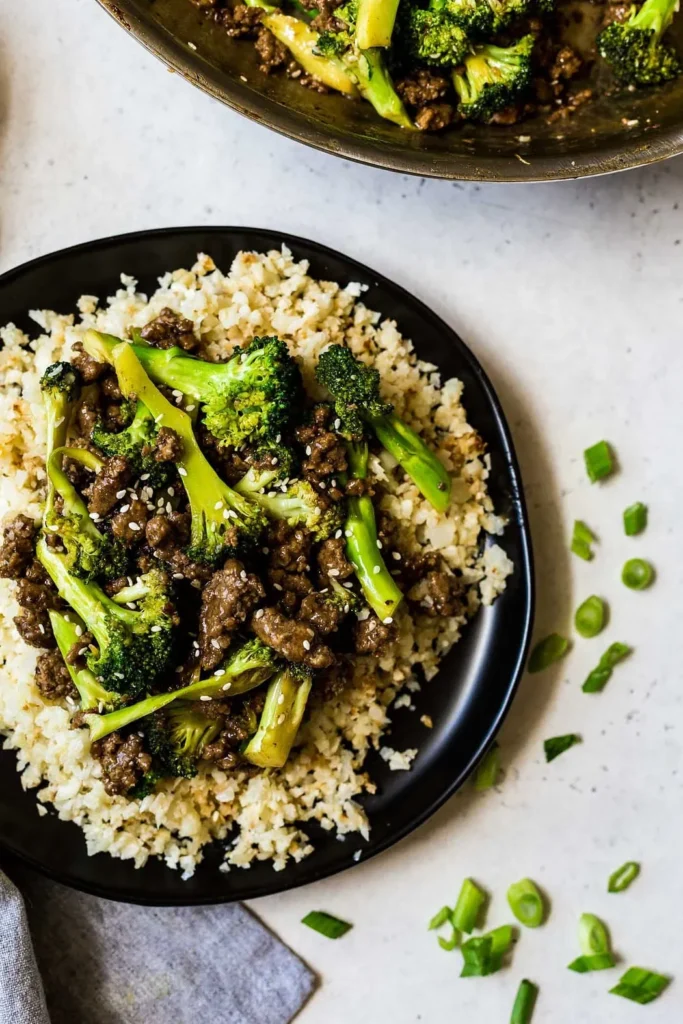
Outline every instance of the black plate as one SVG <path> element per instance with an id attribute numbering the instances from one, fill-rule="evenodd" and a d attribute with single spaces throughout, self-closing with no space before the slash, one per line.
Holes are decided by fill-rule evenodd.
<path id="1" fill-rule="evenodd" d="M 399 750 L 416 745 L 421 749 L 410 772 L 391 772 L 375 753 L 368 758 L 367 767 L 378 784 L 378 793 L 364 800 L 371 824 L 370 842 L 351 835 L 343 842 L 317 828 L 306 827 L 316 846 L 314 855 L 277 873 L 269 864 L 257 863 L 249 870 L 217 871 L 222 851 L 215 843 L 192 879 L 182 882 L 179 873 L 154 860 L 141 870 L 103 854 L 88 858 L 82 833 L 75 824 L 62 822 L 54 814 L 38 817 L 35 793 L 22 791 L 13 751 L 0 751 L 0 846 L 59 881 L 103 897 L 152 905 L 184 905 L 225 902 L 267 895 L 326 877 L 353 865 L 353 853 L 361 849 L 363 859 L 383 851 L 427 819 L 462 784 L 498 730 L 509 707 L 525 661 L 533 614 L 533 577 L 531 547 L 518 466 L 505 418 L 485 373 L 471 352 L 447 325 L 409 293 L 365 267 L 318 244 L 290 236 L 245 228 L 189 228 L 142 232 L 92 242 L 35 260 L 0 277 L 0 325 L 11 321 L 34 334 L 36 327 L 25 314 L 30 307 L 72 312 L 80 294 L 95 294 L 102 300 L 117 289 L 121 271 L 136 277 L 143 291 L 154 291 L 157 277 L 166 270 L 193 265 L 197 252 L 207 252 L 224 271 L 240 249 L 261 251 L 280 247 L 284 241 L 298 258 L 308 258 L 313 276 L 341 282 L 360 281 L 370 287 L 364 298 L 369 307 L 395 319 L 403 333 L 414 340 L 419 356 L 439 365 L 444 379 L 455 375 L 464 382 L 468 418 L 487 441 L 493 461 L 489 487 L 497 509 L 511 518 L 502 541 L 516 568 L 504 593 L 491 608 L 482 609 L 443 663 L 440 674 L 416 696 L 417 712 L 397 711 L 388 743 Z M 434 728 L 427 731 L 418 721 L 422 714 L 432 715 Z"/>

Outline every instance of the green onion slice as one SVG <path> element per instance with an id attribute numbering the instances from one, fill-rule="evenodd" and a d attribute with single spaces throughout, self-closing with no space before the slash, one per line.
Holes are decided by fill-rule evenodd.
<path id="1" fill-rule="evenodd" d="M 624 584 L 631 589 L 638 590 L 643 590 L 650 586 L 653 581 L 655 573 L 652 565 L 643 559 L 635 558 L 627 561 L 623 566 L 621 579 Z"/>
<path id="2" fill-rule="evenodd" d="M 496 972 L 502 967 L 504 958 L 510 949 L 514 941 L 514 928 L 506 924 L 482 936 L 475 937 L 470 939 L 462 945 L 461 949 L 463 956 L 463 967 L 460 977 L 466 977 L 485 976 Z"/>
<path id="3" fill-rule="evenodd" d="M 623 515 L 624 531 L 627 536 L 632 536 L 640 534 L 646 528 L 648 511 L 646 506 L 642 502 L 637 502 L 625 509 Z"/>
<path id="4" fill-rule="evenodd" d="M 582 687 L 583 692 L 589 693 L 600 692 L 610 678 L 614 667 L 631 653 L 631 648 L 627 645 L 616 641 L 605 652 L 600 659 L 598 666 L 589 673 Z"/>
<path id="5" fill-rule="evenodd" d="M 546 760 L 548 763 L 569 749 L 574 745 L 582 742 L 581 737 L 576 734 L 567 734 L 565 735 L 550 738 L 544 741 L 544 749 Z"/>
<path id="6" fill-rule="evenodd" d="M 511 885 L 507 893 L 507 899 L 511 910 L 519 922 L 527 927 L 534 928 L 542 924 L 545 912 L 544 902 L 541 893 L 533 881 L 527 878 Z"/>
<path id="7" fill-rule="evenodd" d="M 638 876 L 640 872 L 640 865 L 636 862 L 626 862 L 610 876 L 608 883 L 608 892 L 613 893 L 618 893 L 627 889 Z"/>
<path id="8" fill-rule="evenodd" d="M 454 927 L 463 932 L 470 934 L 476 926 L 481 911 L 486 899 L 486 894 L 470 879 L 464 879 L 451 919 Z"/>
<path id="9" fill-rule="evenodd" d="M 538 988 L 535 984 L 525 978 L 520 984 L 516 996 L 510 1020 L 510 1024 L 530 1024 L 538 992 Z"/>
<path id="10" fill-rule="evenodd" d="M 615 966 L 615 959 L 612 953 L 604 953 L 602 954 L 584 955 L 577 958 L 568 965 L 568 969 L 578 973 L 587 973 L 611 968 Z"/>
<path id="11" fill-rule="evenodd" d="M 591 595 L 577 608 L 574 621 L 577 632 L 584 638 L 592 638 L 598 635 L 604 628 L 606 619 L 606 606 L 604 601 L 596 595 Z"/>
<path id="12" fill-rule="evenodd" d="M 574 522 L 571 546 L 571 551 L 583 560 L 590 561 L 593 557 L 593 553 L 591 545 L 597 539 L 588 526 L 583 521 L 577 520 Z"/>
<path id="13" fill-rule="evenodd" d="M 354 926 L 322 911 L 311 911 L 302 919 L 302 923 L 330 939 L 338 939 L 349 931 Z"/>
<path id="14" fill-rule="evenodd" d="M 431 919 L 428 926 L 429 930 L 434 930 L 439 928 L 449 920 L 452 912 L 448 906 L 443 906 Z"/>
<path id="15" fill-rule="evenodd" d="M 553 633 L 538 642 L 534 647 L 531 653 L 528 664 L 528 671 L 534 673 L 542 671 L 562 658 L 566 653 L 569 647 L 569 641 L 557 633 Z"/>
<path id="16" fill-rule="evenodd" d="M 637 967 L 632 967 L 627 970 L 618 983 L 610 992 L 642 1005 L 649 1003 L 656 999 L 670 983 L 670 979 L 658 973 Z"/>
<path id="17" fill-rule="evenodd" d="M 497 743 L 494 742 L 482 759 L 476 770 L 474 781 L 474 788 L 478 791 L 484 791 L 494 787 L 498 778 L 500 771 L 500 749 Z"/>
<path id="18" fill-rule="evenodd" d="M 452 929 L 451 937 L 447 939 L 442 936 L 438 936 L 438 941 L 441 948 L 446 951 L 451 951 L 456 948 L 460 938 L 460 934 L 453 924 L 452 919 L 452 914 L 449 910 L 449 919 Z"/>
<path id="19" fill-rule="evenodd" d="M 582 953 L 587 956 L 610 953 L 611 949 L 609 934 L 605 925 L 597 916 L 589 913 L 583 913 L 579 921 L 579 943 Z"/>
<path id="20" fill-rule="evenodd" d="M 603 440 L 590 447 L 584 451 L 584 458 L 587 474 L 591 482 L 596 482 L 612 474 L 615 468 L 613 454 L 607 442 Z"/>

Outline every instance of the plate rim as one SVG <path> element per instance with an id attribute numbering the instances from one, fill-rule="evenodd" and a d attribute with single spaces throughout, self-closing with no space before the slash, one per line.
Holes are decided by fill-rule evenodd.
<path id="1" fill-rule="evenodd" d="M 533 162 L 514 157 L 496 156 L 462 159 L 462 165 L 447 171 L 437 168 L 429 156 L 395 148 L 388 152 L 381 142 L 363 141 L 356 144 L 350 138 L 322 124 L 311 125 L 292 108 L 256 94 L 240 82 L 231 81 L 229 87 L 221 84 L 215 70 L 201 71 L 196 64 L 200 58 L 171 35 L 163 42 L 152 25 L 144 22 L 130 0 L 97 0 L 98 4 L 129 34 L 149 52 L 192 85 L 253 122 L 312 149 L 359 164 L 403 174 L 440 180 L 509 183 L 544 183 L 550 181 L 565 181 L 606 175 L 647 166 L 670 159 L 683 153 L 683 124 L 665 130 L 654 138 L 622 137 L 621 144 L 611 143 L 597 156 L 568 153 L 559 157 L 534 156 Z"/>
<path id="2" fill-rule="evenodd" d="M 146 899 L 139 894 L 128 891 L 115 894 L 101 886 L 84 882 L 67 870 L 56 870 L 19 850 L 0 834 L 0 854 L 27 865 L 52 880 L 85 893 L 114 901 L 149 906 L 210 906 L 255 899 L 295 889 L 333 876 L 374 858 L 400 842 L 422 825 L 457 792 L 476 767 L 497 735 L 510 709 L 523 674 L 533 629 L 536 592 L 534 560 L 530 527 L 519 464 L 510 429 L 498 397 L 484 368 L 470 347 L 447 322 L 412 292 L 352 257 L 319 242 L 274 229 L 233 225 L 192 225 L 146 229 L 105 236 L 62 248 L 36 257 L 7 270 L 0 275 L 0 289 L 4 289 L 23 274 L 48 265 L 55 259 L 152 239 L 200 233 L 226 237 L 236 233 L 243 236 L 270 237 L 276 247 L 287 246 L 296 255 L 296 246 L 303 246 L 325 258 L 341 259 L 351 270 L 355 268 L 378 284 L 398 293 L 422 315 L 438 323 L 448 339 L 454 343 L 484 392 L 503 443 L 501 451 L 511 487 L 511 502 L 520 538 L 520 558 L 514 569 L 521 574 L 525 604 L 522 632 L 506 693 L 474 755 L 433 800 L 403 826 L 363 853 L 357 862 L 352 860 L 331 868 L 310 866 L 306 879 L 288 878 L 273 869 L 271 881 L 244 897 L 231 891 L 217 897 L 190 895 L 183 899 L 174 897 Z M 64 824 L 78 827 L 75 822 L 65 820 Z M 418 356 L 420 342 L 414 341 Z"/>

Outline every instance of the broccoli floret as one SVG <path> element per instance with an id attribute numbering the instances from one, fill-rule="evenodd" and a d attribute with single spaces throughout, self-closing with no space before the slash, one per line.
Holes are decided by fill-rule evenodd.
<path id="1" fill-rule="evenodd" d="M 225 363 L 212 363 L 189 355 L 178 347 L 162 350 L 150 346 L 130 345 L 132 350 L 152 380 L 175 390 L 201 404 L 206 429 L 223 445 L 241 446 L 245 441 L 272 440 L 282 431 L 301 402 L 302 389 L 300 372 L 285 343 L 274 337 L 253 339 L 245 349 L 237 352 Z M 88 330 L 84 338 L 84 347 L 93 357 L 111 362 L 119 339 Z"/>
<path id="2" fill-rule="evenodd" d="M 41 378 L 40 385 L 46 416 L 46 464 L 53 451 L 65 445 L 73 403 L 79 398 L 81 387 L 81 375 L 71 363 L 63 361 L 51 364 L 46 370 Z M 48 482 L 47 509 L 51 509 L 54 502 L 54 490 Z"/>
<path id="3" fill-rule="evenodd" d="M 85 631 L 74 614 L 69 615 L 55 610 L 49 610 L 49 617 L 56 642 L 72 680 L 80 696 L 81 709 L 85 711 L 89 710 L 110 711 L 118 707 L 121 701 L 120 694 L 108 690 L 99 682 L 90 669 L 86 668 L 78 669 L 70 663 L 68 656 Z"/>
<path id="4" fill-rule="evenodd" d="M 373 504 L 369 495 L 349 496 L 347 516 L 344 528 L 346 540 L 346 554 L 353 567 L 367 602 L 382 621 L 392 620 L 403 596 L 383 559 L 378 543 L 378 535 Z M 352 478 L 363 479 L 367 476 L 368 460 L 368 447 L 366 442 L 348 442 L 349 471 Z"/>
<path id="5" fill-rule="evenodd" d="M 86 449 L 62 447 L 52 451 L 47 464 L 50 493 L 60 495 L 61 505 L 57 512 L 53 501 L 48 501 L 44 516 L 44 526 L 47 531 L 59 537 L 66 551 L 66 563 L 72 574 L 86 581 L 116 579 L 126 573 L 128 560 L 126 549 L 118 540 L 100 531 L 90 516 L 85 503 L 63 470 L 63 459 L 67 457 L 82 464 L 94 472 L 100 472 L 103 464 L 95 455 Z"/>
<path id="6" fill-rule="evenodd" d="M 673 47 L 662 41 L 662 37 L 670 26 L 678 6 L 678 0 L 646 0 L 638 11 L 633 5 L 629 19 L 622 23 L 614 22 L 602 30 L 597 39 L 598 51 L 609 64 L 616 77 L 623 83 L 639 87 L 662 84 L 679 76 L 681 72 L 681 62 Z"/>
<path id="7" fill-rule="evenodd" d="M 411 58 L 430 65 L 441 67 L 454 67 L 463 61 L 470 48 L 468 36 L 459 23 L 444 9 L 428 10 L 410 7 L 404 20 L 404 32 L 403 41 L 407 43 Z"/>
<path id="8" fill-rule="evenodd" d="M 155 489 L 163 487 L 167 483 L 171 473 L 169 463 L 157 461 L 153 453 L 159 430 L 151 414 L 141 402 L 137 402 L 132 420 L 126 428 L 117 432 L 110 432 L 106 430 L 101 420 L 97 421 L 91 433 L 91 442 L 107 456 L 125 456 L 135 475 L 146 475 L 149 486 Z"/>
<path id="9" fill-rule="evenodd" d="M 49 546 L 42 535 L 36 549 L 37 557 L 53 581 L 61 598 L 76 612 L 93 638 L 97 649 L 86 656 L 87 666 L 106 689 L 134 697 L 150 687 L 171 665 L 174 636 L 174 613 L 170 598 L 167 579 L 164 573 L 156 569 L 140 577 L 145 589 L 137 610 L 122 607 L 108 597 L 95 582 L 84 582 L 70 572 L 66 556 Z"/>
<path id="10" fill-rule="evenodd" d="M 321 32 L 316 43 L 316 52 L 322 56 L 332 59 L 341 59 L 344 55 L 353 45 L 353 37 L 347 30 L 343 29 L 337 31 L 328 30 Z"/>
<path id="11" fill-rule="evenodd" d="M 501 47 L 490 44 L 475 47 L 474 52 L 465 59 L 464 74 L 454 73 L 453 81 L 460 100 L 459 110 L 463 118 L 488 121 L 496 112 L 513 103 L 530 84 L 532 77 L 531 55 L 534 45 L 534 36 L 527 35 L 510 47 Z"/>
<path id="12" fill-rule="evenodd" d="M 88 718 L 88 724 L 93 742 L 151 715 L 177 701 L 197 701 L 203 698 L 222 699 L 239 696 L 259 686 L 274 674 L 279 664 L 277 656 L 273 649 L 264 644 L 257 638 L 252 638 L 230 654 L 226 661 L 207 679 L 199 680 L 177 690 L 152 696 L 105 715 L 92 716 Z"/>
<path id="13" fill-rule="evenodd" d="M 189 500 L 191 518 L 190 543 L 187 553 L 195 561 L 214 564 L 255 543 L 268 522 L 265 515 L 257 504 L 247 499 L 224 483 L 206 459 L 195 437 L 189 416 L 166 399 L 144 371 L 134 346 L 122 342 L 114 351 L 113 360 L 121 390 L 127 395 L 135 394 L 138 400 L 144 404 L 158 425 L 170 427 L 181 438 L 183 451 L 177 461 L 178 471 Z"/>
<path id="14" fill-rule="evenodd" d="M 441 12 L 462 29 L 473 39 L 486 39 L 506 28 L 515 21 L 529 13 L 532 0 L 431 0 L 430 11 Z M 553 0 L 541 0 L 546 3 Z"/>
<path id="15" fill-rule="evenodd" d="M 397 460 L 425 497 L 438 511 L 445 512 L 450 501 L 451 479 L 445 467 L 417 434 L 392 411 L 392 406 L 381 399 L 379 388 L 380 377 L 378 371 L 356 360 L 349 349 L 335 344 L 321 354 L 316 372 L 319 383 L 327 389 L 334 399 L 336 412 L 343 425 L 342 430 L 348 438 L 358 440 L 364 439 L 367 424 L 374 432 L 380 442 Z"/>
<path id="16" fill-rule="evenodd" d="M 156 778 L 168 776 L 191 778 L 197 774 L 197 763 L 201 758 L 204 747 L 215 740 L 221 731 L 220 719 L 210 718 L 197 709 L 196 705 L 178 702 L 148 719 L 145 733 L 150 752 L 154 759 L 154 766 Z"/>
<path id="17" fill-rule="evenodd" d="M 261 467 L 263 450 L 257 453 L 258 465 L 253 466 L 235 486 L 238 493 L 256 502 L 270 518 L 286 521 L 291 527 L 303 527 L 313 533 L 317 541 L 325 540 L 343 525 L 343 508 L 338 504 L 331 504 L 318 494 L 308 481 L 290 478 L 296 462 L 290 450 L 280 446 L 271 446 L 267 451 L 272 453 L 273 464 Z"/>
<path id="18" fill-rule="evenodd" d="M 243 751 L 244 759 L 256 765 L 267 768 L 281 768 L 286 763 L 300 727 L 312 685 L 312 673 L 301 665 L 288 664 L 274 677 L 269 686 L 263 711 L 256 732 Z"/>

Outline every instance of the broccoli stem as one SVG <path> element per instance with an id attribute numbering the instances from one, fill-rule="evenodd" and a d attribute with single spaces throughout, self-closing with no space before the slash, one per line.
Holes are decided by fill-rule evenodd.
<path id="1" fill-rule="evenodd" d="M 356 53 L 345 58 L 345 62 L 350 75 L 356 82 L 361 95 L 371 104 L 379 115 L 401 127 L 411 129 L 415 127 L 394 87 L 393 82 L 385 64 L 381 49 L 372 48 L 367 50 L 360 50 Z"/>
<path id="2" fill-rule="evenodd" d="M 347 500 L 347 517 L 344 529 L 346 540 L 346 554 L 353 566 L 367 602 L 380 620 L 392 619 L 403 596 L 384 561 L 379 547 L 374 507 L 370 496 L 349 496 Z M 368 447 L 365 442 L 347 444 L 350 474 L 358 480 L 367 477 Z"/>
<path id="3" fill-rule="evenodd" d="M 250 763 L 266 768 L 282 768 L 287 760 L 301 724 L 313 681 L 309 675 L 294 671 L 290 665 L 279 672 L 269 685 L 266 700 L 257 731 L 243 751 L 243 755 Z"/>
<path id="4" fill-rule="evenodd" d="M 86 449 L 63 447 L 52 450 L 47 460 L 47 468 L 49 481 L 53 492 L 61 496 L 63 503 L 63 513 L 67 515 L 74 515 L 80 520 L 82 531 L 96 539 L 103 540 L 102 535 L 89 515 L 86 504 L 63 470 L 63 458 L 67 457 L 79 462 L 95 473 L 99 473 L 104 465 L 101 459 Z"/>
<path id="5" fill-rule="evenodd" d="M 398 6 L 398 0 L 359 0 L 356 27 L 356 40 L 360 49 L 365 50 L 375 47 L 390 47 Z"/>
<path id="6" fill-rule="evenodd" d="M 423 441 L 417 433 L 400 419 L 394 412 L 384 416 L 372 418 L 368 417 L 368 421 L 382 445 L 396 459 L 416 485 L 422 494 L 438 512 L 445 513 L 450 503 L 452 483 L 449 473 L 435 454 Z"/>
<path id="7" fill-rule="evenodd" d="M 116 705 L 121 700 L 119 696 L 106 690 L 90 670 L 86 668 L 77 670 L 67 659 L 70 652 L 83 633 L 83 628 L 80 623 L 55 610 L 50 610 L 48 614 L 58 648 L 64 660 L 72 680 L 78 691 L 83 711 L 97 709 L 103 706 L 108 708 Z"/>
<path id="8" fill-rule="evenodd" d="M 240 656 L 243 649 L 239 649 L 224 665 L 221 674 L 215 674 L 206 679 L 198 680 L 172 692 L 154 695 L 105 715 L 92 716 L 88 718 L 87 722 L 93 742 L 102 738 L 160 710 L 176 701 L 197 701 L 207 697 L 213 699 L 239 696 L 260 686 L 276 672 L 276 664 L 271 662 L 266 663 L 259 669 L 247 663 L 247 667 L 240 671 L 243 666 Z"/>
<path id="9" fill-rule="evenodd" d="M 231 518 L 239 518 L 245 522 L 255 521 L 253 505 L 223 482 L 206 459 L 195 437 L 190 419 L 186 413 L 168 401 L 147 375 L 136 352 L 136 347 L 126 343 L 120 343 L 113 352 L 113 362 L 121 389 L 127 397 L 135 395 L 153 415 L 158 426 L 165 426 L 173 430 L 182 440 L 182 453 L 176 464 L 189 499 L 192 513 L 191 530 L 191 547 L 194 557 L 199 557 L 204 543 L 205 532 L 212 535 L 212 541 L 229 523 Z M 213 365 L 197 360 L 197 365 L 211 370 Z M 164 350 L 149 350 L 164 355 Z"/>
<path id="10" fill-rule="evenodd" d="M 628 23 L 631 27 L 654 33 L 654 42 L 658 41 L 671 24 L 678 5 L 678 0 L 646 0 L 636 15 L 630 18 Z"/>
<path id="11" fill-rule="evenodd" d="M 316 51 L 319 34 L 307 24 L 299 19 L 279 12 L 263 15 L 262 22 L 291 53 L 304 70 L 330 88 L 348 95 L 356 95 L 356 87 L 340 62 L 334 59 L 320 55 Z M 266 6 L 261 3 L 254 6 Z"/>
<path id="12" fill-rule="evenodd" d="M 162 381 L 165 385 L 199 401 L 206 397 L 207 389 L 211 387 L 216 372 L 216 365 L 192 356 L 177 346 L 162 350 L 152 346 L 128 343 L 119 338 L 88 329 L 82 342 L 88 353 L 95 358 L 115 365 L 116 350 L 123 345 L 130 349 L 142 365 L 147 374 L 154 379 Z M 176 412 L 183 413 L 172 405 Z M 143 397 L 136 392 L 138 399 Z"/>

